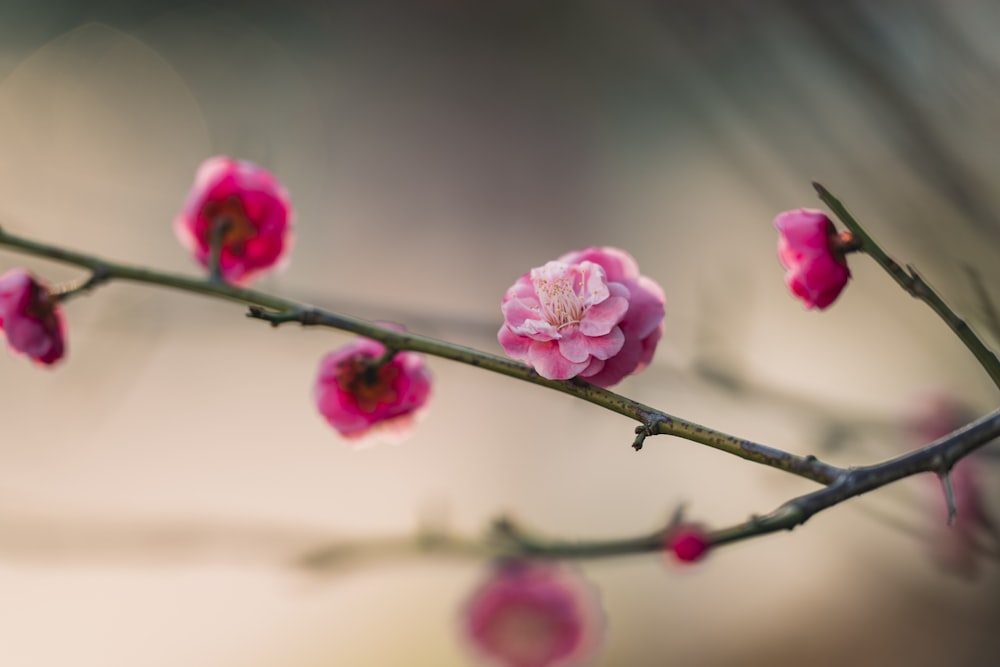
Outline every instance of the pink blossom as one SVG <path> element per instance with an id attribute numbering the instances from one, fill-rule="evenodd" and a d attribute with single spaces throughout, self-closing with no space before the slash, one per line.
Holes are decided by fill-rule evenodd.
<path id="1" fill-rule="evenodd" d="M 564 255 L 558 260 L 569 263 L 591 261 L 604 268 L 608 280 L 625 286 L 629 293 L 629 304 L 627 312 L 619 325 L 625 337 L 625 341 L 619 353 L 604 362 L 603 366 L 597 369 L 591 368 L 583 375 L 593 384 L 604 387 L 613 386 L 629 375 L 640 372 L 648 366 L 651 361 L 663 332 L 663 319 L 665 315 L 665 296 L 660 286 L 650 278 L 640 275 L 638 265 L 633 257 L 625 251 L 611 247 L 591 247 Z"/>
<path id="2" fill-rule="evenodd" d="M 463 630 L 473 649 L 484 658 L 504 667 L 547 667 L 574 664 L 591 656 L 596 650 L 603 627 L 603 619 L 596 593 L 575 571 L 549 563 L 518 561 L 501 563 L 475 592 L 465 607 L 463 618 Z"/>
<path id="3" fill-rule="evenodd" d="M 711 544 L 708 534 L 700 525 L 692 524 L 682 524 L 672 529 L 667 536 L 666 547 L 678 561 L 685 563 L 695 562 L 703 559 L 711 548 Z"/>
<path id="4" fill-rule="evenodd" d="M 40 364 L 53 365 L 65 355 L 65 324 L 61 310 L 47 287 L 38 281 L 25 269 L 15 268 L 0 276 L 0 328 L 4 331 L 10 348 L 16 352 L 26 355 Z"/>
<path id="5" fill-rule="evenodd" d="M 632 256 L 618 248 L 591 248 L 566 254 L 520 277 L 504 296 L 502 307 L 505 322 L 498 333 L 498 339 L 508 356 L 527 362 L 544 378 L 561 380 L 579 376 L 598 386 L 608 387 L 618 383 L 629 374 L 639 372 L 649 364 L 662 333 L 665 297 L 660 286 L 640 273 Z"/>
<path id="6" fill-rule="evenodd" d="M 291 226 L 293 211 L 285 188 L 268 172 L 255 164 L 217 155 L 205 161 L 197 171 L 194 184 L 181 212 L 175 220 L 175 231 L 180 241 L 203 266 L 209 267 L 213 233 L 217 224 L 228 224 L 222 240 L 219 266 L 222 278 L 227 282 L 244 285 L 266 270 L 274 268 L 286 258 L 292 242 Z"/>
<path id="7" fill-rule="evenodd" d="M 388 362 L 376 363 L 385 354 L 385 347 L 381 343 L 365 338 L 359 338 L 346 346 L 332 352 L 322 359 L 314 388 L 314 397 L 318 410 L 341 435 L 360 444 L 369 435 L 379 435 L 391 441 L 403 440 L 412 430 L 417 417 L 421 415 L 430 396 L 431 376 L 422 355 L 412 352 L 398 352 Z"/>
<path id="8" fill-rule="evenodd" d="M 842 252 L 837 250 L 834 245 L 838 238 L 834 225 L 826 215 L 820 211 L 811 209 L 797 209 L 780 213 L 774 220 L 774 224 L 779 233 L 778 250 L 779 260 L 786 270 L 785 282 L 794 295 L 804 301 L 808 309 L 825 309 L 837 298 L 851 276 Z"/>

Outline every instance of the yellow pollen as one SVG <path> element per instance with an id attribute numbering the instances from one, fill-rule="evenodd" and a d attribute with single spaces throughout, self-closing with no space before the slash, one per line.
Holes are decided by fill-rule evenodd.
<path id="1" fill-rule="evenodd" d="M 543 315 L 548 322 L 559 329 L 579 323 L 583 316 L 584 307 L 580 299 L 572 288 L 572 280 L 568 275 L 552 280 L 535 276 L 532 280 L 535 290 L 540 302 Z"/>

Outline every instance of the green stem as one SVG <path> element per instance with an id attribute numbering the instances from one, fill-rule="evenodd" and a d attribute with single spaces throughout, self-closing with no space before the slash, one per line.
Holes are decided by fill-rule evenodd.
<path id="1" fill-rule="evenodd" d="M 230 221 L 225 218 L 218 218 L 212 224 L 210 240 L 209 265 L 209 281 L 217 283 L 221 283 L 225 282 L 222 274 L 221 259 L 224 238 L 231 225 Z"/>
<path id="2" fill-rule="evenodd" d="M 1000 359 L 978 336 L 961 317 L 956 314 L 912 266 L 908 265 L 904 268 L 887 254 L 847 210 L 842 203 L 820 184 L 814 182 L 813 185 L 820 198 L 852 233 L 859 243 L 862 251 L 869 255 L 878 264 L 910 295 L 924 302 L 941 318 L 972 353 L 997 387 L 1000 390 Z"/>

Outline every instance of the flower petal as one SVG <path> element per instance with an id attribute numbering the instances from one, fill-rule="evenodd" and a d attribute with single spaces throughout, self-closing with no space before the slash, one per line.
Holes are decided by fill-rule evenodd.
<path id="1" fill-rule="evenodd" d="M 629 308 L 629 302 L 627 298 L 619 296 L 613 296 L 600 303 L 590 307 L 585 313 L 579 327 L 582 333 L 587 336 L 602 336 L 608 333 L 621 322 Z"/>
<path id="2" fill-rule="evenodd" d="M 545 378 L 555 380 L 564 380 L 574 377 L 588 365 L 587 361 L 579 362 L 573 362 L 565 358 L 559 351 L 559 344 L 555 341 L 532 341 L 529 349 L 528 362 L 538 374 Z"/>
<path id="3" fill-rule="evenodd" d="M 571 362 L 575 363 L 588 362 L 591 355 L 590 350 L 590 342 L 592 339 L 582 334 L 578 328 L 574 327 L 570 327 L 564 331 L 563 336 L 559 339 L 558 344 L 559 353 L 565 358 Z"/>

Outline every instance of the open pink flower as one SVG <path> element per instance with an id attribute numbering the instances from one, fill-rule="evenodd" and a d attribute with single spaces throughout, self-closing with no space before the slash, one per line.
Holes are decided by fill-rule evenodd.
<path id="1" fill-rule="evenodd" d="M 230 283 L 247 284 L 263 271 L 274 268 L 286 257 L 292 242 L 291 225 L 293 214 L 289 198 L 283 186 L 268 172 L 255 164 L 218 156 L 206 160 L 197 171 L 194 184 L 181 212 L 175 220 L 175 231 L 180 241 L 203 266 L 209 267 L 213 234 L 217 226 L 223 223 L 227 226 L 222 238 L 219 267 L 222 279 Z"/>
<path id="2" fill-rule="evenodd" d="M 794 295 L 802 300 L 808 309 L 825 309 L 837 298 L 851 276 L 843 255 L 834 245 L 838 238 L 834 225 L 823 212 L 811 209 L 797 209 L 781 213 L 774 219 L 774 224 L 779 233 L 778 250 L 779 260 L 786 270 L 785 282 Z"/>
<path id="3" fill-rule="evenodd" d="M 501 563 L 475 592 L 465 607 L 462 620 L 464 633 L 477 653 L 494 664 L 510 667 L 550 667 L 573 664 L 595 653 L 603 627 L 603 620 L 596 592 L 572 570 L 549 563 L 517 561 Z"/>
<path id="4" fill-rule="evenodd" d="M 639 273 L 635 260 L 621 249 L 593 247 L 569 253 L 520 277 L 506 293 L 502 302 L 504 321 L 497 338 L 508 356 L 528 362 L 542 377 L 561 380 L 579 376 L 599 386 L 609 387 L 648 365 L 662 332 L 665 297 L 657 284 Z"/>
<path id="5" fill-rule="evenodd" d="M 650 278 L 640 275 L 638 265 L 634 258 L 625 251 L 611 247 L 590 247 L 585 249 L 565 254 L 558 260 L 570 263 L 591 261 L 604 268 L 608 280 L 625 286 L 629 293 L 629 307 L 619 325 L 625 338 L 622 348 L 617 354 L 604 362 L 603 366 L 596 364 L 582 375 L 591 383 L 604 387 L 615 385 L 627 376 L 641 371 L 649 365 L 664 329 L 663 322 L 665 314 L 665 296 L 660 286 Z"/>
<path id="6" fill-rule="evenodd" d="M 40 364 L 53 365 L 65 355 L 65 325 L 61 311 L 47 287 L 38 281 L 25 269 L 15 268 L 0 276 L 0 327 L 5 333 L 10 349 L 26 355 Z"/>
<path id="7" fill-rule="evenodd" d="M 332 352 L 322 359 L 314 388 L 314 397 L 318 410 L 341 435 L 360 444 L 367 436 L 377 434 L 395 442 L 404 439 L 412 430 L 416 419 L 422 412 L 430 396 L 431 376 L 422 355 L 412 352 L 398 352 L 388 362 L 376 363 L 385 354 L 385 347 L 381 343 L 365 338 L 359 338 L 346 346 Z"/>

